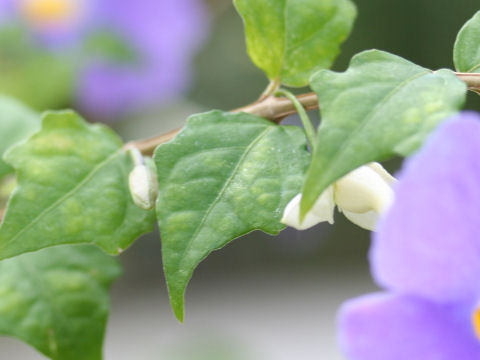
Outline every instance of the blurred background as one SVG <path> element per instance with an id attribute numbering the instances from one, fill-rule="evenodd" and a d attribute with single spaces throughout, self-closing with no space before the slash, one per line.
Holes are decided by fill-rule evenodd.
<path id="1" fill-rule="evenodd" d="M 268 84 L 262 72 L 254 67 L 246 54 L 242 23 L 229 0 L 0 0 L 0 92 L 15 96 L 39 111 L 73 107 L 89 120 L 108 123 L 126 140 L 148 137 L 181 126 L 189 114 L 215 108 L 227 110 L 253 102 Z M 159 234 L 155 233 L 139 239 L 121 258 L 125 268 L 124 275 L 114 286 L 112 294 L 113 307 L 106 338 L 105 356 L 106 360 L 231 360 L 342 359 L 335 337 L 335 318 L 338 307 L 346 299 L 374 290 L 375 286 L 370 279 L 366 257 L 369 243 L 369 233 L 356 227 L 337 213 L 335 225 L 321 224 L 302 233 L 288 228 L 275 238 L 256 232 L 239 239 L 207 258 L 195 272 L 186 294 L 186 319 L 183 325 L 178 324 L 170 310 L 162 270 Z M 359 13 L 354 29 L 334 67 L 338 71 L 344 71 L 354 53 L 371 48 L 387 50 L 428 68 L 452 68 L 452 48 L 457 31 L 480 7 L 478 0 L 405 0 L 401 1 L 355 0 Z M 15 339 L 0 338 L 0 359 L 40 360 L 45 358 Z M 480 109 L 477 95 L 470 93 L 467 108 Z M 398 159 L 384 165 L 394 172 L 401 163 Z M 284 123 L 299 124 L 297 117 L 290 117 Z"/>

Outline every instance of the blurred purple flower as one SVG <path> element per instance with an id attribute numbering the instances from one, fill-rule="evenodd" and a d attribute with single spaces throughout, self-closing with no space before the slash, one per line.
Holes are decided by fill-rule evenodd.
<path id="1" fill-rule="evenodd" d="M 189 83 L 192 57 L 204 37 L 206 28 L 206 14 L 201 0 L 96 0 L 102 3 L 99 12 L 102 24 L 119 35 L 130 44 L 138 57 L 134 64 L 116 63 L 103 59 L 94 59 L 82 72 L 77 90 L 79 106 L 101 115 L 109 115 L 171 99 L 185 90 Z"/>
<path id="2" fill-rule="evenodd" d="M 378 232 L 374 235 L 370 256 L 372 273 L 378 284 L 391 292 L 372 294 L 346 302 L 340 313 L 340 345 L 351 360 L 435 360 L 480 359 L 480 117 L 473 113 L 464 113 L 449 120 L 435 132 L 420 152 L 409 160 L 400 175 L 394 204 L 379 225 Z"/>
<path id="3" fill-rule="evenodd" d="M 164 102 L 186 90 L 191 76 L 191 59 L 205 37 L 207 28 L 207 15 L 203 0 L 8 0 L 0 0 L 0 22 L 7 16 L 1 14 L 9 11 L 10 17 L 21 21 L 42 44 L 57 52 L 67 51 L 84 42 L 95 32 L 107 32 L 121 39 L 135 55 L 135 60 L 125 61 L 105 56 L 85 56 L 80 54 L 75 61 L 79 62 L 79 70 L 76 85 L 76 102 L 79 108 L 96 117 L 109 118 L 146 106 Z"/>

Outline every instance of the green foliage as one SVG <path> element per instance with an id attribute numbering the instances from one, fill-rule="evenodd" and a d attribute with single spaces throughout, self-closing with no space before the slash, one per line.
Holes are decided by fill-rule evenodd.
<path id="1" fill-rule="evenodd" d="M 126 63 L 124 64 L 134 63 L 139 60 L 137 54 L 127 42 L 120 36 L 111 31 L 105 29 L 103 30 L 98 30 L 92 33 L 86 38 L 85 49 L 87 53 L 104 59 L 107 59 L 115 63 Z"/>
<path id="2" fill-rule="evenodd" d="M 40 352 L 54 360 L 100 360 L 102 356 L 102 345 L 109 309 L 109 297 L 107 291 L 114 279 L 120 275 L 121 270 L 119 264 L 100 250 L 92 246 L 61 246 L 23 255 L 0 262 L 0 333 L 18 338 L 33 346 Z"/>
<path id="3" fill-rule="evenodd" d="M 2 156 L 9 147 L 18 142 L 25 139 L 40 127 L 40 116 L 19 102 L 15 99 L 0 95 L 0 178 L 13 171 L 14 170 L 2 160 Z"/>
<path id="4" fill-rule="evenodd" d="M 66 104 L 70 100 L 73 87 L 74 69 L 70 63 L 57 54 L 53 54 L 41 48 L 30 37 L 26 36 L 22 30 L 13 28 L 0 30 L 0 42 L 2 46 L 0 61 L 0 72 L 2 76 L 0 80 L 0 92 L 8 94 L 17 98 L 38 110 L 53 109 Z"/>
<path id="5" fill-rule="evenodd" d="M 306 86 L 311 74 L 320 69 L 329 68 L 339 52 L 340 45 L 350 33 L 356 14 L 355 6 L 348 0 L 233 0 L 244 21 L 248 53 L 255 64 L 264 71 L 270 80 L 278 80 L 284 84 L 292 86 Z"/>
<path id="6" fill-rule="evenodd" d="M 1 259 L 59 244 L 90 243 L 95 244 L 112 254 L 117 254 L 127 247 L 141 234 L 151 230 L 154 222 L 154 214 L 137 208 L 131 198 L 128 186 L 128 175 L 132 167 L 131 159 L 122 148 L 122 142 L 112 131 L 101 125 L 89 125 L 71 111 L 48 113 L 43 118 L 41 131 L 31 136 L 27 142 L 13 147 L 5 155 L 5 161 L 16 169 L 18 185 L 9 202 L 4 220 L 0 228 L 0 255 Z"/>
<path id="7" fill-rule="evenodd" d="M 179 320 L 183 320 L 184 295 L 186 286 L 196 266 L 212 251 L 220 248 L 237 237 L 257 229 L 276 235 L 284 226 L 279 222 L 284 208 L 290 199 L 300 191 L 303 178 L 310 157 L 306 149 L 305 135 L 299 127 L 279 126 L 258 117 L 243 113 L 235 114 L 213 111 L 208 113 L 192 116 L 183 130 L 173 141 L 157 148 L 154 158 L 158 170 L 159 192 L 157 211 L 162 238 L 163 264 L 173 310 Z"/>
<path id="8" fill-rule="evenodd" d="M 454 64 L 457 71 L 474 73 L 476 72 L 480 72 L 480 10 L 464 25 L 458 34 L 454 47 Z"/>
<path id="9" fill-rule="evenodd" d="M 151 230 L 155 220 L 154 212 L 140 209 L 132 201 L 132 192 L 141 206 L 152 207 L 155 196 L 155 181 L 143 163 L 156 169 L 159 188 L 156 210 L 162 238 L 163 264 L 173 312 L 183 322 L 185 291 L 196 267 L 213 251 L 221 248 L 236 238 L 256 229 L 276 235 L 285 227 L 279 222 L 286 204 L 303 189 L 301 215 L 305 215 L 325 188 L 350 171 L 371 161 L 380 161 L 395 155 L 407 156 L 414 152 L 437 125 L 463 105 L 467 87 L 449 70 L 430 71 L 392 54 L 374 50 L 358 54 L 344 73 L 328 71 L 353 25 L 357 10 L 350 0 L 233 0 L 244 21 L 248 53 L 255 64 L 265 72 L 273 85 L 304 86 L 309 83 L 318 96 L 322 117 L 317 136 L 298 98 L 284 90 L 278 91 L 293 102 L 308 132 L 313 156 L 308 153 L 304 131 L 298 127 L 280 126 L 251 114 L 214 111 L 193 116 L 175 139 L 157 148 L 153 159 L 144 159 L 137 151 L 137 170 L 128 182 L 134 164 L 118 136 L 104 125 L 90 125 L 72 111 L 46 113 L 41 121 L 38 114 L 14 100 L 0 96 L 0 191 L 0 207 L 16 184 L 0 227 L 0 261 L 0 286 L 0 334 L 18 337 L 54 360 L 101 360 L 103 338 L 109 308 L 107 290 L 120 272 L 118 264 L 99 249 L 85 245 L 55 246 L 69 244 L 93 244 L 111 254 L 119 254 L 140 235 Z M 0 31 L 2 46 L 0 90 L 16 96 L 39 109 L 62 105 L 71 99 L 74 62 L 40 48 L 33 38 L 23 35 L 15 27 Z M 454 65 L 461 72 L 480 72 L 480 15 L 479 11 L 459 32 L 454 48 Z M 134 63 L 138 60 L 127 42 L 116 34 L 103 30 L 89 35 L 84 50 L 98 57 L 120 63 Z M 269 98 L 265 102 L 249 107 L 284 114 L 288 101 Z"/>
<path id="10" fill-rule="evenodd" d="M 430 71 L 397 56 L 376 50 L 359 53 L 353 58 L 347 71 L 343 73 L 336 73 L 328 70 L 320 71 L 312 77 L 311 84 L 318 96 L 323 120 L 319 128 L 316 147 L 303 190 L 301 213 L 306 214 L 326 187 L 336 180 L 350 171 L 368 162 L 382 160 L 395 154 L 408 155 L 418 148 L 429 133 L 444 119 L 455 112 L 465 103 L 466 86 L 449 70 Z"/>

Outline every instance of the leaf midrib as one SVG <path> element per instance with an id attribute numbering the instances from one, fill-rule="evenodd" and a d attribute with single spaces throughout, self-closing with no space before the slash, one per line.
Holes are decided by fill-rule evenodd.
<path id="1" fill-rule="evenodd" d="M 475 65 L 467 71 L 465 72 L 470 73 L 476 73 L 476 71 L 480 69 L 480 63 L 479 63 Z"/>
<path id="2" fill-rule="evenodd" d="M 29 230 L 35 225 L 44 217 L 60 205 L 64 201 L 72 196 L 86 184 L 98 171 L 117 157 L 123 150 L 119 149 L 94 167 L 77 185 L 54 202 L 46 208 L 31 221 L 28 225 L 23 228 L 13 237 L 8 240 L 7 243 L 11 243 L 16 241 L 19 237 Z M 5 258 L 0 255 L 0 259 Z M 13 255 L 8 255 L 9 258 Z M 0 229 L 4 226 L 0 226 Z M 5 248 L 5 244 L 4 246 L 1 248 Z M 6 224 L 4 222 L 2 225 Z"/>
<path id="3" fill-rule="evenodd" d="M 245 151 L 240 158 L 229 176 L 226 180 L 222 188 L 214 200 L 210 205 L 204 215 L 199 224 L 196 228 L 194 233 L 189 239 L 187 245 L 182 252 L 181 259 L 178 264 L 177 269 L 182 267 L 183 263 L 186 258 L 185 254 L 187 254 L 198 235 L 200 231 L 210 215 L 211 212 L 215 206 L 222 197 L 229 185 L 233 180 L 236 176 L 239 168 L 247 156 L 253 148 L 271 129 L 275 127 L 274 125 L 269 125 L 249 144 Z"/>
<path id="4" fill-rule="evenodd" d="M 365 128 L 370 121 L 369 120 L 372 116 L 372 114 L 376 113 L 379 109 L 397 93 L 402 89 L 404 85 L 432 72 L 426 68 L 424 71 L 408 78 L 404 80 L 387 93 L 385 97 L 379 102 L 365 115 L 364 119 L 356 129 L 348 134 L 341 148 L 335 154 L 330 160 L 330 163 L 334 164 L 338 162 L 338 160 L 344 153 L 344 149 L 349 147 L 344 144 L 348 144 L 353 136 L 355 136 Z M 328 167 L 323 174 L 330 175 L 326 178 L 331 178 L 332 167 Z M 324 179 L 327 176 L 323 176 Z"/>

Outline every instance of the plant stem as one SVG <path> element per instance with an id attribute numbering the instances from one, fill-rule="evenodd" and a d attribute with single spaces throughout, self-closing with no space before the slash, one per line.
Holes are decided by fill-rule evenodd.
<path id="1" fill-rule="evenodd" d="M 261 102 L 262 101 L 268 97 L 274 94 L 279 88 L 281 84 L 280 85 L 280 81 L 277 77 L 277 79 L 271 80 L 266 88 L 257 101 L 257 102 Z"/>
<path id="2" fill-rule="evenodd" d="M 232 113 L 240 112 L 244 112 L 259 116 L 272 121 L 273 122 L 278 123 L 286 117 L 298 112 L 289 98 L 279 98 L 271 96 L 260 102 L 256 102 L 247 106 L 231 110 Z M 157 136 L 143 140 L 134 141 L 126 144 L 123 148 L 135 147 L 145 155 L 151 155 L 157 146 L 171 140 L 180 132 L 181 128 L 178 128 Z M 318 100 L 315 93 L 305 93 L 296 97 L 306 110 L 318 109 Z"/>
<path id="3" fill-rule="evenodd" d="M 268 96 L 262 100 L 243 107 L 232 110 L 231 112 L 244 112 L 256 115 L 278 123 L 287 116 L 298 112 L 290 99 L 286 98 L 277 98 L 272 96 Z M 133 146 L 140 150 L 145 155 L 151 155 L 156 147 L 161 144 L 169 141 L 175 137 L 181 129 L 175 129 L 166 133 L 144 140 L 140 140 L 129 143 L 125 146 Z M 466 83 L 470 91 L 480 92 L 480 73 L 455 73 L 458 78 Z M 315 93 L 307 93 L 295 96 L 297 99 L 307 111 L 318 108 L 318 100 Z"/>
<path id="4" fill-rule="evenodd" d="M 463 81 L 467 84 L 469 90 L 476 92 L 480 91 L 480 73 L 455 73 L 458 78 Z"/>
<path id="5" fill-rule="evenodd" d="M 272 96 L 268 96 L 262 100 L 246 106 L 232 110 L 231 112 L 244 112 L 256 115 L 267 119 L 273 122 L 278 123 L 286 117 L 297 112 L 297 109 L 291 99 L 287 98 L 277 98 Z M 156 147 L 171 140 L 180 132 L 181 128 L 178 128 L 157 136 L 148 139 L 133 141 L 125 144 L 124 148 L 135 147 L 144 155 L 152 155 Z M 458 78 L 466 83 L 469 90 L 476 92 L 480 94 L 480 73 L 455 73 Z M 298 102 L 306 110 L 313 110 L 318 108 L 318 99 L 316 93 L 305 93 L 295 97 Z M 0 221 L 1 221 L 6 208 L 0 208 Z"/>
<path id="6" fill-rule="evenodd" d="M 316 137 L 316 131 L 305 109 L 298 99 L 291 92 L 284 89 L 279 89 L 275 94 L 276 96 L 281 95 L 285 96 L 291 101 L 295 108 L 301 120 L 311 149 L 313 153 L 316 142 L 315 143 Z"/>

